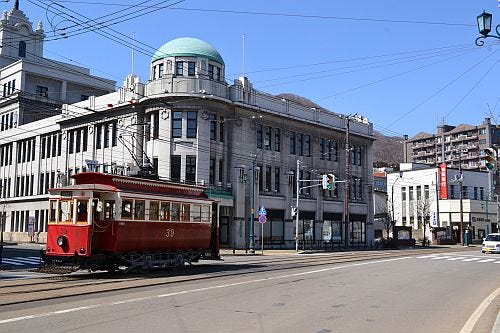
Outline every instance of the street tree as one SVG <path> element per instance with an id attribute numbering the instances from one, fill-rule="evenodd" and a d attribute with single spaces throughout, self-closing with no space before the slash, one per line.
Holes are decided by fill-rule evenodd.
<path id="1" fill-rule="evenodd" d="M 430 208 L 431 206 L 429 198 L 427 192 L 421 199 L 417 200 L 416 206 L 416 210 L 417 218 L 423 229 L 423 233 L 422 246 L 426 247 L 427 241 L 427 228 L 431 229 L 430 228 L 430 222 L 431 212 Z M 419 227 L 420 230 L 420 224 Z"/>

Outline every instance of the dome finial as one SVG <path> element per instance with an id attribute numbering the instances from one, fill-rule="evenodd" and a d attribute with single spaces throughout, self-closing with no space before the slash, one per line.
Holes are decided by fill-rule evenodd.
<path id="1" fill-rule="evenodd" d="M 17 10 L 19 10 L 19 0 L 16 0 L 14 5 L 14 9 Z"/>

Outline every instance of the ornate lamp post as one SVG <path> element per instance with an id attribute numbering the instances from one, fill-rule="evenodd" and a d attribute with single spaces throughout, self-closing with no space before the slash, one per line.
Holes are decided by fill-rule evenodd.
<path id="1" fill-rule="evenodd" d="M 495 26 L 496 35 L 490 35 L 492 22 L 492 14 L 483 11 L 483 13 L 477 16 L 477 21 L 479 33 L 483 36 L 476 37 L 475 44 L 478 46 L 482 46 L 484 45 L 484 41 L 483 39 L 490 37 L 498 39 L 500 39 L 500 25 Z"/>

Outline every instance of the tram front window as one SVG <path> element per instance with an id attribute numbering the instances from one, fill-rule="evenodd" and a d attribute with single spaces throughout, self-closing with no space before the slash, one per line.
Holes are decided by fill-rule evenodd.
<path id="1" fill-rule="evenodd" d="M 60 201 L 59 220 L 61 222 L 72 222 L 73 202 L 74 201 L 66 200 L 62 200 Z"/>

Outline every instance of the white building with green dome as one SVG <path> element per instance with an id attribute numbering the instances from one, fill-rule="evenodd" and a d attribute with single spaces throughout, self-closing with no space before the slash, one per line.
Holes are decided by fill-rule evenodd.
<path id="1" fill-rule="evenodd" d="M 344 247 L 346 243 L 350 247 L 368 247 L 373 244 L 372 161 L 373 126 L 363 117 L 348 117 L 318 108 L 313 108 L 254 89 L 249 79 L 241 77 L 233 82 L 226 82 L 224 59 L 212 45 L 195 38 L 179 38 L 168 42 L 157 50 L 151 60 L 149 79 L 145 82 L 132 75 L 127 78 L 122 88 L 113 93 L 64 106 L 62 115 L 50 118 L 52 126 L 47 126 L 46 120 L 30 124 L 32 132 L 22 126 L 18 126 L 19 136 L 12 146 L 19 147 L 24 140 L 36 140 L 46 146 L 35 153 L 32 164 L 39 166 L 31 183 L 36 185 L 32 195 L 15 189 L 19 186 L 15 177 L 10 185 L 12 197 L 3 197 L 7 239 L 19 240 L 28 238 L 26 230 L 19 227 L 31 216 L 36 217 L 39 240 L 43 242 L 46 218 L 47 181 L 66 183 L 70 174 L 88 170 L 87 161 L 97 164 L 97 171 L 123 174 L 154 173 L 161 179 L 206 185 L 209 196 L 217 203 L 221 247 L 249 249 L 253 235 L 256 248 L 263 241 L 265 248 L 296 248 L 296 229 L 300 248 Z M 47 167 L 54 157 L 47 156 L 47 134 L 58 133 L 65 139 L 60 142 L 62 151 L 57 169 Z M 338 182 L 333 190 L 322 190 L 321 174 L 334 174 Z M 265 207 L 266 219 L 262 233 L 257 214 L 261 207 Z M 299 214 L 297 219 L 292 215 L 297 202 Z M 19 211 L 24 211 L 22 221 Z"/>

